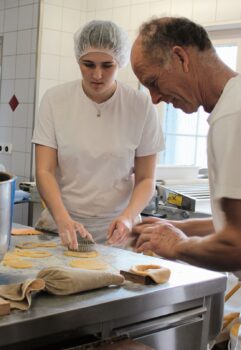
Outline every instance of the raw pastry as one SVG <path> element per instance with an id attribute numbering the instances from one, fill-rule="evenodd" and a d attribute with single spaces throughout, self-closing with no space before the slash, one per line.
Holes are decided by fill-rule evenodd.
<path id="1" fill-rule="evenodd" d="M 84 252 L 75 251 L 71 251 L 69 250 L 64 252 L 64 255 L 71 257 L 86 258 L 94 258 L 98 256 L 100 254 L 96 251 Z"/>
<path id="2" fill-rule="evenodd" d="M 160 265 L 135 265 L 129 270 L 139 275 L 145 276 L 149 276 L 155 283 L 164 283 L 168 281 L 170 277 L 171 272 L 169 268 L 158 266 Z"/>
<path id="3" fill-rule="evenodd" d="M 69 264 L 69 266 L 77 268 L 85 269 L 90 270 L 98 270 L 107 269 L 108 267 L 108 266 L 105 262 L 94 260 L 81 260 L 77 259 L 75 260 L 71 260 Z"/>
<path id="4" fill-rule="evenodd" d="M 22 242 L 18 244 L 17 243 L 16 247 L 22 249 L 29 249 L 41 247 L 52 248 L 57 247 L 57 243 L 53 242 Z"/>
<path id="5" fill-rule="evenodd" d="M 11 232 L 12 235 L 35 235 L 42 234 L 42 232 L 34 229 L 30 229 L 26 228 L 26 229 L 13 228 Z"/>
<path id="6" fill-rule="evenodd" d="M 30 268 L 34 266 L 33 265 L 31 262 L 21 259 L 6 259 L 8 260 L 3 260 L 3 265 L 14 268 L 22 269 L 26 268 Z"/>
<path id="7" fill-rule="evenodd" d="M 43 258 L 53 255 L 50 252 L 46 251 L 42 251 L 38 250 L 34 251 L 19 249 L 15 249 L 13 252 L 15 255 L 24 257 L 35 258 Z"/>

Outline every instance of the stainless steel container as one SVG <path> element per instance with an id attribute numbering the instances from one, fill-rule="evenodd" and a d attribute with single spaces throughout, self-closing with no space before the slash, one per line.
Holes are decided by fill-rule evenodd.
<path id="1" fill-rule="evenodd" d="M 4 172 L 0 172 L 0 261 L 2 260 L 4 255 L 8 249 L 10 241 L 12 223 L 13 213 L 14 198 L 15 188 L 15 182 L 16 178 Z"/>

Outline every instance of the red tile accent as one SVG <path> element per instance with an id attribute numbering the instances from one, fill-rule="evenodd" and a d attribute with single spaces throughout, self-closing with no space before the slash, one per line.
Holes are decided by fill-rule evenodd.
<path id="1" fill-rule="evenodd" d="M 16 111 L 15 110 L 19 104 L 19 102 L 16 96 L 14 95 L 13 95 L 9 102 L 10 108 L 11 106 L 12 111 Z"/>

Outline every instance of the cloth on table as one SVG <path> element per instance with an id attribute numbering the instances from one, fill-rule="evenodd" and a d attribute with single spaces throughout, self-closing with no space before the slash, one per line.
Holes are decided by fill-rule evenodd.
<path id="1" fill-rule="evenodd" d="M 17 284 L 3 285 L 0 286 L 0 296 L 6 300 L 10 302 L 10 308 L 12 309 L 27 310 L 30 308 L 32 299 L 31 297 L 32 293 L 36 293 L 44 289 L 45 285 L 45 282 L 41 279 L 28 279 L 24 282 L 18 283 Z"/>
<path id="2" fill-rule="evenodd" d="M 81 270 L 77 270 L 69 268 L 59 266 L 57 267 L 49 267 L 42 270 L 38 273 L 37 278 L 42 278 L 45 282 L 45 290 L 51 294 L 60 295 L 66 295 L 75 294 L 80 292 L 99 288 L 104 287 L 111 285 L 120 285 L 124 282 L 124 278 L 122 275 L 115 273 L 99 271 Z"/>

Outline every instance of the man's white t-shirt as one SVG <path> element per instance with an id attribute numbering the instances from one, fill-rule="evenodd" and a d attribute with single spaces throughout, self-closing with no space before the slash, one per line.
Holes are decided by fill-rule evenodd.
<path id="1" fill-rule="evenodd" d="M 208 136 L 208 148 L 207 146 L 210 192 L 211 196 L 212 212 L 216 232 L 223 228 L 225 223 L 225 217 L 221 207 L 221 198 L 225 198 L 241 199 L 241 94 L 241 74 L 228 81 L 214 109 L 208 119 L 210 126 Z"/>
<path id="2" fill-rule="evenodd" d="M 116 91 L 110 99 L 103 103 L 97 104 L 87 97 L 82 88 L 81 80 L 76 80 L 53 88 L 47 91 L 42 100 L 39 113 L 34 132 L 33 143 L 48 146 L 58 150 L 58 166 L 56 175 L 64 204 L 72 217 L 88 226 L 88 218 L 92 224 L 94 218 L 102 219 L 107 221 L 119 215 L 128 204 L 134 185 L 134 177 L 133 170 L 135 157 L 145 156 L 155 154 L 164 148 L 162 131 L 159 117 L 148 95 L 142 92 L 137 91 L 122 83 L 118 82 Z M 101 116 L 97 117 L 99 111 Z"/>

